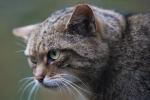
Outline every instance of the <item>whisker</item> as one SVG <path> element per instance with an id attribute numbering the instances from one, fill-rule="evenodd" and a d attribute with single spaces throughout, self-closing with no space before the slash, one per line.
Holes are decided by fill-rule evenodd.
<path id="1" fill-rule="evenodd" d="M 38 83 L 34 83 L 37 84 L 37 87 L 36 87 L 34 95 L 33 100 L 36 100 L 36 96 L 39 89 L 39 87 Z"/>
<path id="2" fill-rule="evenodd" d="M 91 92 L 81 87 L 70 81 L 66 79 L 64 80 L 66 81 L 78 88 L 83 91 L 89 94 L 91 94 Z"/>
<path id="3" fill-rule="evenodd" d="M 61 90 L 64 88 L 60 87 L 59 86 L 61 98 L 63 94 L 62 95 L 62 91 L 63 91 L 65 90 Z M 63 81 L 60 81 L 62 85 L 65 85 L 61 82 Z"/>
<path id="4" fill-rule="evenodd" d="M 23 89 L 28 82 L 32 81 L 34 80 L 27 79 L 25 80 L 23 81 L 25 81 L 18 90 L 18 93 Z"/>
<path id="5" fill-rule="evenodd" d="M 80 79 L 77 77 L 73 75 L 70 75 L 73 77 L 78 80 L 78 81 L 82 83 L 82 85 L 83 85 L 87 88 L 88 88 L 86 84 Z"/>
<path id="6" fill-rule="evenodd" d="M 76 96 L 67 84 L 63 81 L 62 80 L 62 84 L 65 85 L 66 88 L 68 93 L 70 94 L 70 92 L 73 96 L 74 98 Z"/>
<path id="7" fill-rule="evenodd" d="M 62 97 L 61 91 L 62 92 L 60 87 L 58 83 L 56 83 L 59 89 L 59 93 L 61 94 Z"/>
<path id="8" fill-rule="evenodd" d="M 37 84 L 35 83 L 32 88 L 30 92 L 29 91 L 29 95 L 27 99 L 27 100 L 31 100 L 32 95 L 34 92 L 36 88 Z"/>
<path id="9" fill-rule="evenodd" d="M 30 81 L 32 81 L 33 77 L 27 77 L 20 80 L 19 82 L 20 84 L 23 83 L 19 89 L 18 92 L 20 92 L 23 87 Z M 24 82 L 24 83 L 23 83 Z"/>
<path id="10" fill-rule="evenodd" d="M 19 51 L 15 51 L 15 53 L 23 53 L 25 51 L 23 50 L 17 50 Z"/>
<path id="11" fill-rule="evenodd" d="M 69 83 L 64 79 L 62 79 L 63 81 L 75 90 L 83 99 L 83 100 L 87 100 L 85 98 L 79 90 L 75 87 Z"/>
<path id="12" fill-rule="evenodd" d="M 83 83 L 81 84 L 85 86 L 83 87 L 89 88 L 87 86 L 82 80 L 75 76 L 70 74 L 60 74 L 58 75 L 63 76 L 68 75 L 74 78 L 80 82 Z"/>
<path id="13" fill-rule="evenodd" d="M 22 79 L 18 82 L 20 83 L 28 79 L 31 80 L 35 78 L 33 77 L 27 77 Z"/>
<path id="14" fill-rule="evenodd" d="M 27 84 L 27 87 L 26 85 L 22 92 L 20 96 L 20 100 L 22 100 L 22 98 L 25 92 L 29 87 L 35 83 L 36 82 L 32 81 L 31 82 Z"/>

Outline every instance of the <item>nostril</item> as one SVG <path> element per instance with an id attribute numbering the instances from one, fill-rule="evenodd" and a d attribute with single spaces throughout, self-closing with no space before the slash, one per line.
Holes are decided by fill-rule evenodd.
<path id="1" fill-rule="evenodd" d="M 44 76 L 40 76 L 39 78 L 39 76 L 35 76 L 36 80 L 38 80 L 38 82 L 42 83 L 44 78 Z"/>

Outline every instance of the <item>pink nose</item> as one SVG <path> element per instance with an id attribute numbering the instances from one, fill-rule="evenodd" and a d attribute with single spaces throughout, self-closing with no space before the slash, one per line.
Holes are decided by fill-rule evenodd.
<path id="1" fill-rule="evenodd" d="M 35 79 L 39 81 L 40 82 L 42 82 L 46 74 L 46 69 L 45 68 L 41 66 L 37 66 L 34 72 L 33 73 L 35 77 Z"/>

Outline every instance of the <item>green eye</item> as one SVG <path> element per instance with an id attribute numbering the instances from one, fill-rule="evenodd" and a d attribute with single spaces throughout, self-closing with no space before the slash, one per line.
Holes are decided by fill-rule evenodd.
<path id="1" fill-rule="evenodd" d="M 35 58 L 31 57 L 29 58 L 31 59 L 29 59 L 32 64 L 37 64 L 37 60 Z"/>
<path id="2" fill-rule="evenodd" d="M 51 61 L 58 59 L 60 55 L 60 51 L 58 50 L 50 50 L 48 53 L 48 60 Z"/>

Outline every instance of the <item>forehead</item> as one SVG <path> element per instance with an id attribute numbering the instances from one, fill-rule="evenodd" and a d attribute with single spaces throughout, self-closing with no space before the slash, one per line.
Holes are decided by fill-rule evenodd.
<path id="1" fill-rule="evenodd" d="M 27 44 L 26 50 L 25 51 L 25 55 L 34 55 L 32 56 L 39 54 L 47 53 L 49 50 L 54 49 L 70 49 L 75 51 L 79 54 L 84 56 L 93 57 L 94 57 L 95 53 L 94 55 L 95 52 L 93 48 L 97 48 L 99 43 L 94 39 L 92 38 L 81 37 L 80 35 L 73 35 L 65 33 L 64 30 L 66 28 L 66 24 L 67 24 L 71 15 L 71 12 L 64 14 L 61 18 L 60 16 L 62 15 L 58 16 L 60 17 L 54 18 L 56 16 L 51 17 L 47 19 L 43 22 L 41 23 L 37 29 L 33 31 L 29 37 Z"/>
<path id="2" fill-rule="evenodd" d="M 60 40 L 63 40 L 61 39 L 64 34 L 64 30 L 69 19 L 71 15 L 71 12 L 69 12 L 64 15 L 63 14 L 61 18 L 60 15 L 61 17 L 61 12 L 58 13 L 60 14 L 55 14 L 52 16 L 48 18 L 43 22 L 39 25 L 37 29 L 33 31 L 29 37 L 27 45 L 25 52 L 26 55 L 31 55 L 38 52 L 46 52 L 51 48 L 60 48 L 59 44 L 58 46 Z"/>
<path id="3" fill-rule="evenodd" d="M 78 54 L 85 57 L 92 58 L 92 60 L 95 56 L 96 55 L 101 54 L 101 52 L 106 51 L 105 44 L 103 44 L 98 41 L 94 38 L 81 37 L 80 35 L 72 35 L 68 33 L 63 33 L 55 31 L 51 31 L 51 33 L 46 33 L 46 32 L 39 35 L 35 34 L 31 36 L 27 44 L 27 46 L 25 52 L 25 54 L 31 56 L 35 56 L 43 54 L 47 54 L 48 51 L 52 49 L 67 49 L 75 51 Z M 97 52 L 100 50 L 96 50 L 101 47 L 100 53 Z M 103 47 L 105 48 L 101 48 L 102 47 Z M 95 49 L 93 49 L 94 47 Z"/>
<path id="4" fill-rule="evenodd" d="M 51 30 L 46 31 L 41 28 L 42 29 L 38 31 L 38 32 L 31 35 L 30 34 L 30 38 L 28 40 L 26 49 L 25 54 L 28 55 L 34 55 L 36 53 L 40 53 L 49 52 L 47 51 L 53 48 L 60 48 L 60 41 L 62 41 L 62 38 L 64 33 L 60 32 L 55 31 L 57 30 L 53 30 L 49 31 Z"/>
<path id="5" fill-rule="evenodd" d="M 94 49 L 93 48 L 94 45 L 95 45 L 96 48 L 96 44 L 94 44 L 93 46 L 92 42 L 88 39 L 83 37 L 81 37 L 78 35 L 71 35 L 67 33 L 63 33 L 57 32 L 55 31 L 54 33 L 54 31 L 50 33 L 44 33 L 39 35 L 35 34 L 31 36 L 27 44 L 27 46 L 25 52 L 26 55 L 34 56 L 42 54 L 47 54 L 48 51 L 52 49 L 70 49 L 76 52 L 81 55 L 82 55 L 86 54 L 85 55 L 88 56 L 87 54 L 88 54 L 92 53 Z"/>
<path id="6" fill-rule="evenodd" d="M 57 42 L 61 40 L 61 36 L 65 33 L 63 32 L 65 28 L 67 23 L 68 23 L 68 19 L 69 20 L 74 8 L 73 7 L 67 8 L 65 9 L 59 10 L 55 12 L 48 18 L 43 22 L 41 23 L 37 29 L 33 31 L 28 40 L 27 46 L 25 52 L 26 55 L 32 55 L 32 54 L 40 51 L 47 52 L 46 50 L 48 50 L 53 47 L 52 46 L 56 48 L 56 47 L 59 48 L 59 46 L 55 44 L 60 44 Z"/>

